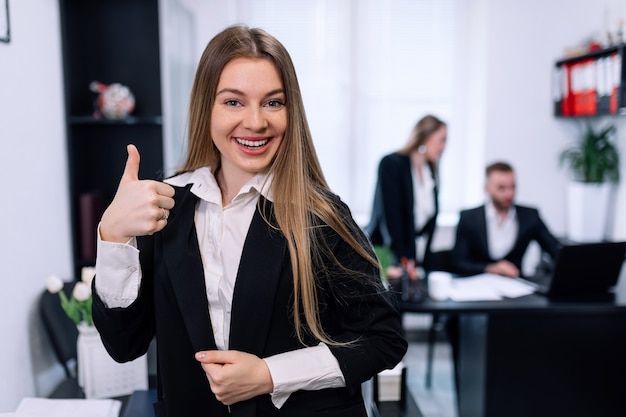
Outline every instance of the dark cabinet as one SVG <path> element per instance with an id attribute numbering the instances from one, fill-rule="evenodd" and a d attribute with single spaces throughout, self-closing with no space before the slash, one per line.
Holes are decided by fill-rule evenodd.
<path id="1" fill-rule="evenodd" d="M 69 188 L 73 249 L 74 272 L 78 278 L 81 267 L 95 264 L 96 225 L 103 210 L 113 197 L 126 162 L 126 144 L 135 143 L 141 155 L 140 178 L 161 179 L 163 169 L 163 141 L 158 0 L 60 0 L 60 17 L 62 38 Z M 111 120 L 94 117 L 94 103 L 97 95 L 90 90 L 91 81 L 98 81 L 106 84 L 119 83 L 129 87 L 135 98 L 135 109 L 130 116 L 121 120 Z"/>
<path id="2" fill-rule="evenodd" d="M 584 55 L 557 61 L 554 67 L 553 90 L 554 114 L 558 117 L 582 117 L 616 115 L 626 114 L 626 68 L 623 64 L 626 44 L 622 44 L 594 51 Z"/>

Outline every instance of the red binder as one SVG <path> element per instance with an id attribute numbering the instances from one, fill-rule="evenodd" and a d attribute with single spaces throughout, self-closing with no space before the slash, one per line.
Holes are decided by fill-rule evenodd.
<path id="1" fill-rule="evenodd" d="M 610 113 L 616 114 L 618 110 L 618 93 L 620 86 L 620 81 L 622 68 L 622 64 L 621 57 L 616 53 L 611 54 L 610 69 L 611 87 L 610 106 Z"/>

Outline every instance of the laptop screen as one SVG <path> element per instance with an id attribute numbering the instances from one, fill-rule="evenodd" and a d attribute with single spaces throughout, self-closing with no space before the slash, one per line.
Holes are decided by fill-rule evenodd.
<path id="1" fill-rule="evenodd" d="M 612 287 L 616 285 L 626 256 L 626 242 L 598 242 L 563 246 L 556 258 L 552 278 L 547 288 L 542 291 L 550 295 L 583 295 L 604 293 L 609 291 Z"/>

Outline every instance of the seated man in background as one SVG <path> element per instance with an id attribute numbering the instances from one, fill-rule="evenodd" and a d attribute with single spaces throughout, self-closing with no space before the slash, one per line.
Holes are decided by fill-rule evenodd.
<path id="1" fill-rule="evenodd" d="M 461 211 L 456 233 L 456 240 L 451 255 L 451 261 L 455 272 L 464 275 L 472 275 L 486 272 L 511 277 L 521 276 L 522 259 L 530 243 L 535 240 L 545 252 L 554 259 L 560 247 L 560 243 L 549 231 L 541 219 L 537 209 L 514 204 L 516 185 L 513 168 L 505 162 L 495 162 L 486 167 L 485 190 L 490 200 L 485 204 L 475 208 Z"/>
<path id="2" fill-rule="evenodd" d="M 455 273 L 462 275 L 473 275 L 487 272 L 510 277 L 521 277 L 522 260 L 530 243 L 535 240 L 544 252 L 554 259 L 561 245 L 557 239 L 551 234 L 541 219 L 537 209 L 514 204 L 516 188 L 515 174 L 510 164 L 503 162 L 496 162 L 487 166 L 485 188 L 489 201 L 478 207 L 461 211 L 456 231 L 456 240 L 450 256 L 451 265 Z M 452 350 L 455 375 L 455 386 L 458 390 L 458 317 L 452 315 L 447 317 L 445 324 L 446 331 Z"/>

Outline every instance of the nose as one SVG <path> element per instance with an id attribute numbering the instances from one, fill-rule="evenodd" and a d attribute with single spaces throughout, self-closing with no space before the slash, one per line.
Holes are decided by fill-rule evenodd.
<path id="1" fill-rule="evenodd" d="M 253 131 L 259 131 L 267 128 L 268 123 L 263 111 L 263 108 L 259 106 L 251 106 L 246 109 L 244 116 L 243 123 L 244 127 Z"/>

